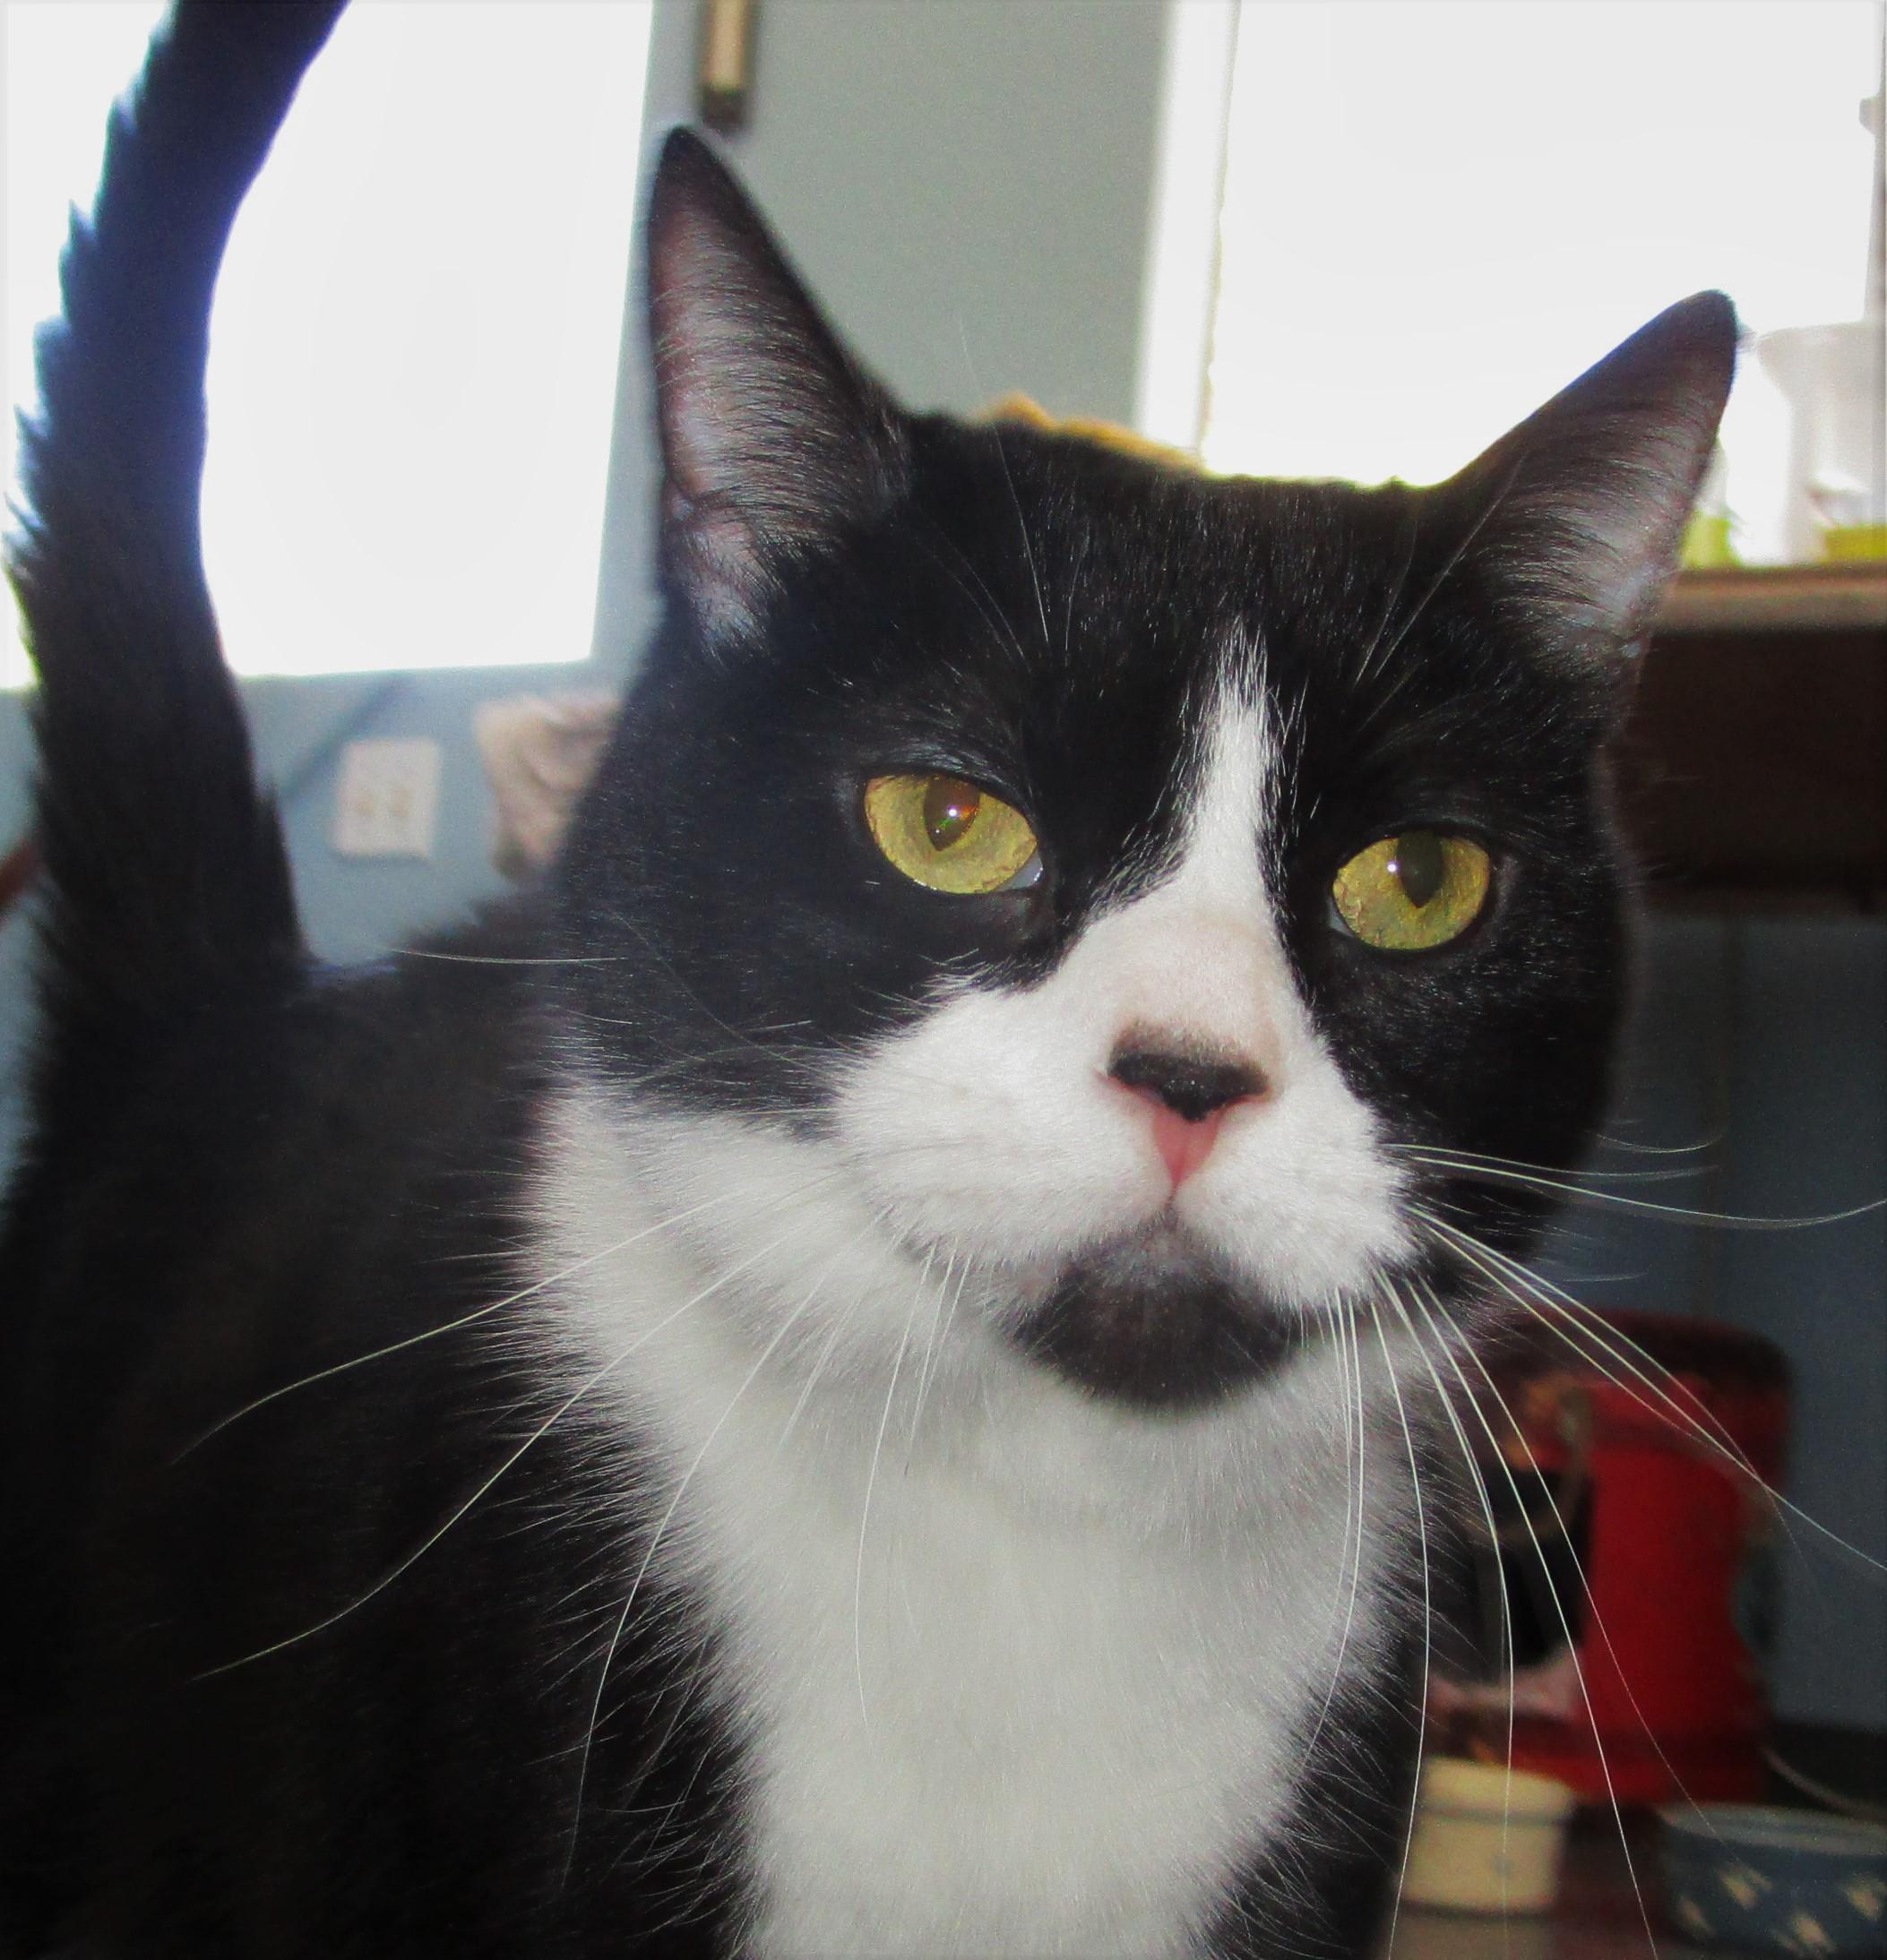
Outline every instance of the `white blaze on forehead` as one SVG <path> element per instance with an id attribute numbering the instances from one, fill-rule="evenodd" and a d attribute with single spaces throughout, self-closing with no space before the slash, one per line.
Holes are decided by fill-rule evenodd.
<path id="1" fill-rule="evenodd" d="M 1260 851 L 1277 752 L 1262 709 L 1228 692 L 1205 731 L 1192 810 L 1183 829 L 1175 870 L 1145 894 L 1102 915 L 1077 941 L 1063 971 L 1077 984 L 1104 985 L 1124 1034 L 1132 1031 L 1249 1059 L 1268 1075 L 1282 1037 L 1280 1024 L 1295 997 L 1262 873 Z"/>

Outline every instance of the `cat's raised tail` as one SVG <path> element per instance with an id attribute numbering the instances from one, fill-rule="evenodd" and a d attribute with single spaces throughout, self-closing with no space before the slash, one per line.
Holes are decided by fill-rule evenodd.
<path id="1" fill-rule="evenodd" d="M 90 219 L 75 216 L 63 264 L 64 317 L 40 331 L 40 412 L 22 427 L 21 475 L 27 502 L 10 557 L 40 685 L 34 710 L 40 752 L 36 817 L 44 885 L 40 1106 L 75 1113 L 139 1063 L 168 1027 L 244 976 L 293 968 L 301 950 L 291 881 L 276 811 L 258 787 L 237 692 L 225 665 L 201 561 L 197 497 L 204 448 L 203 390 L 211 295 L 235 213 L 342 0 L 183 0 L 154 44 L 138 90 L 111 115 L 101 186 Z"/>

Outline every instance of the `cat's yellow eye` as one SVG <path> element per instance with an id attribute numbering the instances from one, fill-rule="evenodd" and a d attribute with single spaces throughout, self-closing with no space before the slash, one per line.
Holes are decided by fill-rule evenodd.
<path id="1" fill-rule="evenodd" d="M 864 811 L 873 838 L 890 863 L 915 882 L 937 891 L 962 895 L 987 895 L 1020 882 L 1037 856 L 1037 839 L 1026 819 L 1014 807 L 964 779 L 943 774 L 902 774 L 875 778 L 865 787 Z"/>
<path id="2" fill-rule="evenodd" d="M 1345 864 L 1332 882 L 1331 898 L 1338 918 L 1351 933 L 1369 946 L 1386 951 L 1416 951 L 1440 946 L 1459 936 L 1484 909 L 1491 881 L 1491 860 L 1484 848 L 1466 838 L 1419 829 L 1379 840 Z"/>

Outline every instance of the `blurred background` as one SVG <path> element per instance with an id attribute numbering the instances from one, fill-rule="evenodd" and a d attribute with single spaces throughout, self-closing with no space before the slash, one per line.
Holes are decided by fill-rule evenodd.
<path id="1" fill-rule="evenodd" d="M 1683 1594 L 1643 1638 L 1682 1672 L 1693 1618 L 1756 1685 L 1673 1723 L 1722 1721 L 1746 1769 L 1778 1716 L 1816 1765 L 1879 1784 L 1887 1715 L 1887 1217 L 1880 1210 L 1803 1229 L 1711 1231 L 1644 1206 L 1785 1218 L 1849 1212 L 1887 1192 L 1887 536 L 1881 264 L 1883 9 L 1871 0 L 366 0 L 341 21 L 237 228 L 214 322 L 204 529 L 213 590 L 290 832 L 310 930 L 324 955 L 371 957 L 488 893 L 539 847 L 529 814 L 500 831 L 491 778 L 548 796 L 580 767 L 651 623 L 651 459 L 632 251 L 645 157 L 662 127 L 706 114 L 842 331 L 909 402 L 969 410 L 1019 388 L 1053 411 L 1127 422 L 1225 470 L 1429 481 L 1445 476 L 1656 311 L 1704 285 L 1730 292 L 1753 338 L 1711 482 L 1622 754 L 1623 796 L 1651 880 L 1641 999 L 1598 1189 L 1641 1208 L 1576 1208 L 1545 1273 L 1584 1302 L 1656 1316 L 1639 1333 L 1753 1453 L 1768 1450 L 1813 1526 L 1788 1534 L 1742 1484 L 1720 1597 Z M 5 7 L 8 400 L 30 406 L 31 328 L 51 310 L 66 203 L 90 195 L 107 103 L 133 73 L 160 9 L 142 0 L 9 0 Z M 1596 1388 L 1564 1354 L 1514 1379 L 1589 1560 L 1624 1447 Z M 0 855 L 26 824 L 25 666 L 0 648 Z M 24 987 L 18 914 L 0 929 L 0 1045 L 18 1044 Z M 1669 1322 L 1723 1329 L 1728 1347 L 1674 1345 Z"/>

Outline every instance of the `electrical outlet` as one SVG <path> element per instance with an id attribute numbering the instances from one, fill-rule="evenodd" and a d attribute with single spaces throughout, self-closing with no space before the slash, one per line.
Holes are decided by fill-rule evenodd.
<path id="1" fill-rule="evenodd" d="M 441 744 L 430 738 L 364 739 L 345 745 L 340 763 L 333 839 L 335 851 L 349 856 L 431 856 L 435 838 L 442 763 Z"/>

